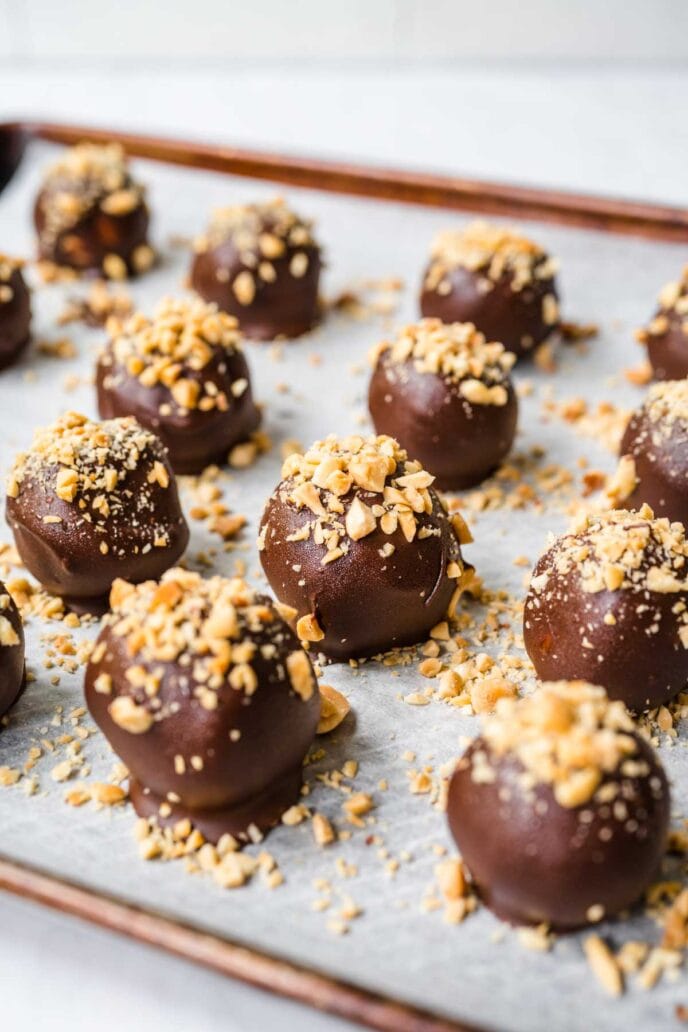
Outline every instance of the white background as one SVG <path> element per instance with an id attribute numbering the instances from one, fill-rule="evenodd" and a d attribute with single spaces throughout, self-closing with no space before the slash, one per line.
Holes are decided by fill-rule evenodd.
<path id="1" fill-rule="evenodd" d="M 688 4 L 680 0 L 531 0 L 527 2 L 466 0 L 350 0 L 336 4 L 322 0 L 274 0 L 135 3 L 124 0 L 0 0 L 0 120 L 29 115 L 187 135 L 272 149 L 344 157 L 656 199 L 686 205 L 688 153 Z M 100 1032 L 306 1030 L 336 1032 L 346 1025 L 263 995 L 147 949 L 7 897 L 0 897 L 0 991 L 3 1031 Z"/>
<path id="2" fill-rule="evenodd" d="M 7 25 L 0 41 L 0 52 L 21 58 L 112 58 L 129 63 L 152 58 L 166 62 L 195 62 L 202 59 L 303 61 L 400 60 L 428 63 L 466 58 L 553 59 L 684 59 L 688 53 L 688 13 L 682 0 L 529 0 L 524 4 L 505 0 L 351 0 L 335 3 L 324 0 L 254 0 L 240 3 L 230 0 L 171 0 L 165 3 L 124 0 L 0 0 L 0 27 L 4 13 Z"/>

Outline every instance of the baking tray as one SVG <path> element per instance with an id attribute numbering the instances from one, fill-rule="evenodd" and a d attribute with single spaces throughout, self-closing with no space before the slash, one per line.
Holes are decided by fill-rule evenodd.
<path id="1" fill-rule="evenodd" d="M 221 890 L 209 880 L 187 874 L 180 863 L 146 863 L 138 858 L 130 807 L 71 809 L 50 772 L 62 755 L 41 757 L 35 770 L 41 789 L 29 799 L 19 785 L 0 790 L 0 886 L 259 986 L 381 1030 L 507 1029 L 532 1032 L 594 1027 L 607 1032 L 633 1020 L 640 1028 L 675 1028 L 674 1008 L 688 999 L 683 982 L 665 979 L 650 993 L 630 985 L 621 1000 L 608 1000 L 594 983 L 576 935 L 560 938 L 550 953 L 531 952 L 484 908 L 457 926 L 422 908 L 441 849 L 451 850 L 443 816 L 427 796 L 409 792 L 409 772 L 430 767 L 433 780 L 478 729 L 477 719 L 436 701 L 419 708 L 403 700 L 427 686 L 414 664 L 394 668 L 370 662 L 355 670 L 341 664 L 325 667 L 323 678 L 349 695 L 354 715 L 321 743 L 327 754 L 306 769 L 312 791 L 306 802 L 342 827 L 341 794 L 317 778 L 353 757 L 360 765 L 353 786 L 375 796 L 374 822 L 324 851 L 315 846 L 309 824 L 275 830 L 266 842 L 287 880 L 273 892 L 258 879 L 236 891 Z M 537 487 L 541 503 L 479 512 L 467 507 L 476 539 L 466 552 L 488 587 L 522 597 L 524 569 L 514 559 L 535 560 L 550 533 L 566 526 L 566 505 L 581 487 L 581 456 L 594 468 L 611 472 L 615 458 L 602 442 L 576 434 L 571 425 L 547 412 L 552 401 L 578 396 L 632 408 L 642 395 L 621 373 L 643 359 L 631 333 L 651 311 L 659 285 L 676 276 L 688 253 L 688 212 L 646 205 L 274 157 L 79 128 L 39 125 L 0 129 L 25 158 L 0 199 L 1 247 L 10 253 L 32 256 L 31 202 L 43 167 L 57 153 L 53 142 L 120 138 L 131 153 L 163 163 L 137 162 L 137 175 L 148 184 L 161 265 L 128 288 L 136 304 L 148 311 L 162 295 L 182 292 L 189 253 L 172 243 L 202 230 L 211 207 L 275 195 L 275 182 L 288 183 L 287 198 L 296 209 L 316 219 L 328 259 L 324 291 L 333 298 L 369 282 L 398 278 L 407 283 L 395 314 L 359 319 L 333 312 L 313 334 L 281 347 L 246 345 L 257 395 L 265 404 L 265 425 L 274 447 L 252 467 L 223 481 L 226 503 L 249 519 L 240 550 L 216 555 L 213 568 L 228 573 L 244 557 L 249 578 L 261 582 L 254 540 L 262 504 L 279 477 L 281 442 L 295 438 L 305 445 L 329 432 L 357 432 L 364 426 L 368 349 L 394 325 L 417 317 L 417 287 L 430 240 L 437 229 L 466 220 L 448 209 L 488 212 L 515 220 L 560 258 L 565 318 L 600 324 L 600 335 L 585 348 L 562 349 L 555 374 L 525 365 L 515 372 L 523 393 L 517 457 L 547 447 L 538 465 L 557 464 L 572 470 L 573 484 L 548 493 Z M 86 294 L 87 286 L 51 285 L 36 293 L 34 330 L 37 340 L 71 338 L 78 355 L 63 362 L 34 350 L 0 379 L 0 472 L 30 439 L 32 429 L 71 407 L 96 414 L 90 375 L 103 332 L 76 325 L 58 329 L 54 321 L 68 297 Z M 20 700 L 0 738 L 0 764 L 20 768 L 31 745 L 71 729 L 70 713 L 82 703 L 82 670 L 50 683 L 55 671 L 42 669 L 43 635 L 61 628 L 33 618 L 27 626 L 27 658 L 37 678 Z M 660 751 L 674 785 L 674 809 L 678 818 L 688 809 L 688 774 L 681 730 L 678 745 L 663 744 Z M 89 781 L 107 780 L 114 758 L 100 735 L 85 742 Z M 656 934 L 648 918 L 638 916 L 597 929 L 615 943 Z M 347 895 L 364 911 L 341 937 L 327 925 Z M 317 878 L 332 883 L 334 903 L 325 914 L 313 909 Z M 193 520 L 190 557 L 219 543 Z M 508 639 L 499 634 L 471 648 L 499 654 Z M 467 612 L 479 623 L 485 614 L 481 605 L 467 603 Z M 62 727 L 54 727 L 57 706 L 62 706 Z M 517 458 L 528 471 L 534 460 Z"/>

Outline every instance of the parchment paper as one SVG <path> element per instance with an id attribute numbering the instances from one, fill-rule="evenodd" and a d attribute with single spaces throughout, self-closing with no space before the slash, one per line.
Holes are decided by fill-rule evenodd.
<path id="1" fill-rule="evenodd" d="M 41 790 L 29 799 L 19 785 L 0 790 L 0 853 L 57 875 L 405 1001 L 485 1027 L 540 1032 L 569 1029 L 674 1028 L 674 1005 L 688 1001 L 683 975 L 646 993 L 630 985 L 622 1000 L 608 1000 L 591 977 L 577 936 L 560 937 L 551 953 L 530 952 L 484 908 L 456 927 L 420 907 L 438 859 L 433 846 L 451 847 L 443 815 L 408 789 L 408 767 L 440 766 L 460 754 L 464 738 L 478 733 L 479 719 L 436 702 L 422 708 L 405 705 L 400 696 L 426 687 L 415 666 L 393 670 L 371 662 L 356 671 L 341 665 L 326 667 L 323 679 L 346 692 L 355 716 L 322 743 L 327 757 L 307 770 L 312 790 L 307 802 L 340 824 L 342 796 L 313 778 L 353 757 L 361 765 L 354 787 L 373 793 L 375 824 L 324 851 L 315 846 L 309 824 L 275 830 L 267 841 L 287 880 L 273 892 L 258 879 L 238 891 L 221 890 L 209 878 L 190 877 L 179 863 L 147 863 L 138 858 L 130 806 L 96 812 L 91 805 L 75 810 L 63 802 L 66 786 L 52 781 L 50 756 L 37 764 Z M 632 408 L 643 395 L 619 374 L 644 357 L 631 333 L 650 314 L 659 286 L 677 275 L 687 256 L 686 248 L 533 224 L 524 226 L 560 259 L 565 316 L 601 324 L 602 332 L 583 355 L 568 348 L 554 377 L 520 366 L 516 380 L 533 380 L 533 395 L 522 400 L 518 452 L 544 443 L 549 461 L 572 466 L 584 455 L 592 467 L 611 471 L 615 459 L 604 447 L 577 435 L 561 420 L 541 421 L 542 398 L 552 388 L 559 399 L 582 394 Z M 225 490 L 228 505 L 247 516 L 246 551 L 216 556 L 215 569 L 231 574 L 236 555 L 247 557 L 249 577 L 261 581 L 254 541 L 263 502 L 279 478 L 281 441 L 294 437 L 305 445 L 327 433 L 360 431 L 366 406 L 367 350 L 384 332 L 382 319 L 359 321 L 333 315 L 313 335 L 282 347 L 279 362 L 266 345 L 247 345 L 256 394 L 265 404 L 265 426 L 275 446 L 249 470 L 234 473 Z M 399 275 L 407 284 L 396 323 L 417 317 L 417 287 L 431 237 L 437 229 L 466 220 L 455 214 L 290 189 L 292 206 L 315 219 L 328 256 L 325 290 L 331 296 L 361 280 Z M 16 450 L 29 443 L 33 427 L 53 420 L 68 407 L 96 416 L 93 388 L 87 383 L 103 333 L 80 325 L 59 329 L 52 322 L 68 296 L 87 293 L 83 285 L 43 287 L 34 297 L 34 334 L 39 340 L 68 336 L 78 345 L 78 358 L 64 362 L 32 352 L 0 378 L 0 470 L 4 476 Z M 189 256 L 167 244 L 171 235 L 191 236 L 202 229 L 212 207 L 276 194 L 280 188 L 206 173 L 180 171 L 141 162 L 136 171 L 149 186 L 154 238 L 164 254 L 162 266 L 128 288 L 139 306 L 149 311 L 164 294 L 181 292 Z M 524 571 L 512 561 L 524 553 L 534 563 L 550 531 L 561 531 L 566 521 L 560 508 L 539 514 L 533 510 L 485 512 L 472 520 L 476 542 L 465 550 L 488 586 L 521 595 Z M 10 726 L 0 733 L 0 765 L 21 766 L 32 743 L 59 733 L 51 724 L 58 704 L 67 712 L 82 703 L 82 670 L 51 686 L 52 671 L 43 669 L 41 635 L 60 628 L 32 618 L 27 627 L 27 659 L 37 678 L 12 712 Z M 0 198 L 0 250 L 31 257 L 34 245 L 30 212 L 41 166 L 55 156 L 55 148 L 34 144 L 14 182 Z M 686 813 L 688 771 L 683 743 L 661 751 L 673 784 L 676 815 Z M 657 935 L 648 920 L 639 917 L 599 927 L 614 943 Z M 339 892 L 351 896 L 364 912 L 341 938 L 327 929 L 327 919 L 336 914 Z M 100 734 L 85 743 L 92 780 L 107 780 L 114 758 Z M 327 914 L 312 909 L 315 878 L 330 879 L 335 902 Z M 193 520 L 190 556 L 219 541 Z M 338 857 L 358 867 L 358 876 L 343 879 L 336 870 Z M 405 851 L 411 855 L 391 878 L 385 864 Z M 77 373 L 84 382 L 69 394 L 64 390 L 65 376 Z M 380 856 L 369 835 L 378 835 L 389 855 Z M 401 758 L 408 749 L 418 755 L 414 765 Z"/>

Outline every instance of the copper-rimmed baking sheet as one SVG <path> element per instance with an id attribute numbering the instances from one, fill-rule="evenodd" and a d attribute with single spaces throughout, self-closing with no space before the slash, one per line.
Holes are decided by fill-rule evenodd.
<path id="1" fill-rule="evenodd" d="M 327 666 L 323 679 L 348 694 L 354 716 L 321 743 L 326 755 L 305 770 L 311 790 L 306 802 L 344 827 L 341 794 L 316 778 L 354 758 L 360 766 L 353 786 L 374 795 L 373 823 L 325 850 L 315 845 L 309 823 L 277 829 L 265 843 L 285 875 L 285 884 L 271 892 L 259 878 L 235 892 L 220 889 L 208 878 L 187 875 L 181 863 L 145 862 L 138 858 L 132 809 L 70 808 L 63 799 L 71 783 L 57 783 L 50 774 L 65 752 L 43 753 L 34 770 L 40 787 L 30 798 L 23 789 L 26 779 L 0 791 L 0 885 L 234 975 L 383 1029 L 421 1029 L 472 1026 L 533 1031 L 588 1027 L 610 1032 L 632 1021 L 640 1028 L 672 1028 L 675 1006 L 686 999 L 683 981 L 666 978 L 650 993 L 629 984 L 623 999 L 609 1000 L 592 980 L 577 935 L 560 938 L 549 953 L 532 952 L 483 908 L 456 926 L 423 907 L 441 848 L 451 850 L 443 815 L 426 796 L 409 792 L 409 771 L 428 767 L 433 779 L 478 729 L 478 719 L 434 700 L 424 707 L 408 705 L 403 697 L 426 688 L 415 663 L 394 667 L 370 662 L 358 668 Z M 248 470 L 234 472 L 221 482 L 230 508 L 249 517 L 240 551 L 215 554 L 212 568 L 231 574 L 237 557 L 245 559 L 251 580 L 261 580 L 254 540 L 262 504 L 279 477 L 281 443 L 291 438 L 307 445 L 330 432 L 354 432 L 364 428 L 368 349 L 394 324 L 417 317 L 417 281 L 434 231 L 467 220 L 464 214 L 386 201 L 339 196 L 316 188 L 289 187 L 139 161 L 136 172 L 148 184 L 161 265 L 129 288 L 137 305 L 149 311 L 162 295 L 182 292 L 189 254 L 169 241 L 201 231 L 211 207 L 284 192 L 299 211 L 314 217 L 327 252 L 326 294 L 331 297 L 371 280 L 398 278 L 406 283 L 394 316 L 361 319 L 332 313 L 312 335 L 279 348 L 248 344 L 248 357 L 273 448 Z M 592 468 L 611 472 L 615 460 L 604 444 L 576 433 L 570 423 L 544 412 L 547 401 L 579 396 L 631 408 L 642 395 L 621 372 L 643 359 L 631 332 L 651 312 L 659 286 L 679 273 L 688 245 L 519 221 L 560 259 L 565 317 L 601 326 L 586 349 L 562 348 L 555 374 L 519 366 L 515 378 L 533 386 L 522 399 L 517 456 L 544 445 L 540 469 L 550 462 L 572 470 L 573 484 L 561 494 L 535 486 L 543 504 L 468 513 L 476 539 L 466 552 L 489 588 L 522 597 L 524 571 L 515 558 L 536 559 L 549 533 L 566 526 L 565 506 L 582 484 L 582 456 Z M 29 442 L 33 428 L 71 407 L 95 415 L 91 373 L 102 332 L 77 325 L 59 329 L 54 322 L 67 297 L 87 293 L 80 284 L 46 286 L 34 294 L 36 339 L 72 338 L 78 354 L 64 361 L 32 349 L 17 367 L 0 376 L 0 468 L 5 473 L 15 452 Z M 73 731 L 70 713 L 82 704 L 82 672 L 58 674 L 43 667 L 46 634 L 62 629 L 33 617 L 27 627 L 28 661 L 36 676 L 0 735 L 0 765 L 22 769 L 31 747 Z M 34 253 L 29 211 L 42 166 L 57 153 L 54 145 L 34 141 L 12 183 L 0 197 L 0 249 L 23 256 Z M 676 816 L 686 812 L 688 776 L 682 730 L 678 746 L 660 748 L 673 783 Z M 83 744 L 88 769 L 72 780 L 106 781 L 115 760 L 100 735 Z M 600 928 L 613 942 L 658 936 L 649 919 L 638 916 Z M 363 910 L 342 936 L 327 928 L 349 896 Z M 483 643 L 468 629 L 471 650 L 522 654 L 505 633 Z M 191 564 L 219 541 L 192 520 Z M 330 882 L 332 903 L 324 913 L 313 908 L 319 878 Z M 466 605 L 477 626 L 485 619 L 483 606 Z"/>

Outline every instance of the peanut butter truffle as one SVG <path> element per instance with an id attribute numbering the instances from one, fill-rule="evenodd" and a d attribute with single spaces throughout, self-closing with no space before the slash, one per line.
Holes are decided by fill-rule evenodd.
<path id="1" fill-rule="evenodd" d="M 638 509 L 646 502 L 657 515 L 686 524 L 688 520 L 688 380 L 658 382 L 650 387 L 644 404 L 632 415 L 623 437 L 620 449 L 621 457 L 617 473 L 608 490 L 613 502 L 627 509 Z"/>
<path id="2" fill-rule="evenodd" d="M 432 486 L 434 478 L 390 437 L 331 437 L 315 443 L 305 454 L 291 454 L 282 467 L 283 478 L 265 507 L 259 535 L 260 559 L 269 582 L 279 601 L 294 610 L 298 638 L 335 661 L 366 657 L 421 641 L 432 627 L 452 613 L 459 596 L 471 577 L 462 560 L 460 544 L 471 540 L 461 516 L 450 518 Z"/>
<path id="3" fill-rule="evenodd" d="M 241 579 L 210 578 L 173 568 L 159 582 L 149 581 L 136 587 L 118 580 L 112 588 L 111 607 L 87 668 L 85 686 L 87 703 L 91 714 L 131 773 L 130 795 L 137 812 L 144 817 L 155 816 L 160 824 L 173 824 L 186 817 L 213 843 L 227 832 L 243 840 L 274 825 L 286 808 L 299 800 L 303 761 L 314 737 L 320 711 L 319 693 L 309 658 L 270 600 L 255 593 Z"/>
<path id="4" fill-rule="evenodd" d="M 659 294 L 658 307 L 654 316 L 647 326 L 636 333 L 636 338 L 647 347 L 648 357 L 656 380 L 677 380 L 688 376 L 688 266 L 685 266 L 679 280 L 666 284 Z"/>
<path id="5" fill-rule="evenodd" d="M 247 439 L 260 422 L 260 414 L 253 401 L 248 367 L 242 350 L 236 319 L 201 301 L 175 301 L 167 298 L 159 306 L 152 320 L 139 312 L 121 324 L 115 321 L 108 326 L 113 336 L 99 358 L 96 378 L 99 414 L 103 418 L 131 415 L 157 435 L 168 450 L 171 464 L 177 473 L 197 474 L 210 464 L 225 462 L 231 446 Z"/>
<path id="6" fill-rule="evenodd" d="M 685 688 L 688 680 L 688 549 L 683 526 L 655 516 L 647 505 L 636 512 L 620 510 L 582 517 L 570 532 L 558 538 L 536 564 L 524 610 L 524 643 L 540 679 L 581 678 L 604 686 L 611 698 L 620 700 L 637 712 L 663 705 Z"/>
<path id="7" fill-rule="evenodd" d="M 16 606 L 4 585 L 0 581 L 0 718 L 8 711 L 20 694 L 25 681 L 25 647 L 22 621 Z"/>
<path id="8" fill-rule="evenodd" d="M 82 273 L 91 273 L 117 281 L 147 271 L 154 262 L 154 253 L 147 241 L 149 217 L 144 188 L 132 178 L 124 152 L 118 144 L 99 145 L 82 143 L 65 152 L 62 158 L 47 170 L 34 208 L 34 219 L 38 237 L 39 258 Z"/>
<path id="9" fill-rule="evenodd" d="M 391 435 L 436 478 L 437 487 L 448 490 L 463 489 L 481 482 L 497 467 L 510 450 L 516 431 L 518 404 L 509 373 L 516 358 L 499 343 L 487 343 L 484 336 L 470 323 L 443 324 L 439 319 L 424 319 L 401 330 L 394 340 L 381 343 L 370 354 L 374 369 L 369 388 L 369 408 L 377 433 Z"/>
<path id="10" fill-rule="evenodd" d="M 30 294 L 22 274 L 22 262 L 0 254 L 0 370 L 4 369 L 12 364 L 28 344 L 30 337 L 31 309 Z"/>
<path id="11" fill-rule="evenodd" d="M 475 222 L 464 229 L 439 233 L 432 246 L 430 262 L 424 275 L 420 303 L 423 316 L 437 317 L 446 323 L 471 322 L 491 341 L 499 341 L 519 358 L 531 353 L 558 327 L 560 321 L 557 289 L 555 279 L 557 264 L 539 245 L 508 228 Z"/>
<path id="12" fill-rule="evenodd" d="M 24 565 L 48 591 L 63 597 L 75 609 L 96 614 L 104 611 L 112 582 L 122 574 L 135 582 L 160 575 L 181 557 L 190 536 L 180 506 L 176 485 L 167 454 L 159 439 L 131 418 L 96 423 L 77 413 L 67 413 L 52 426 L 36 430 L 31 448 L 18 456 L 7 482 L 7 518 Z"/>
<path id="13" fill-rule="evenodd" d="M 314 327 L 319 317 L 318 286 L 322 264 L 320 247 L 312 235 L 312 224 L 292 212 L 280 198 L 266 203 L 228 207 L 215 212 L 207 232 L 195 241 L 191 277 L 192 286 L 205 300 L 217 303 L 219 307 L 237 318 L 241 329 L 247 336 L 259 340 L 269 340 L 279 337 L 296 338 Z"/>
<path id="14" fill-rule="evenodd" d="M 665 845 L 670 809 L 669 789 L 664 771 L 650 746 L 636 732 L 622 702 L 609 702 L 603 690 L 580 681 L 545 684 L 529 698 L 499 700 L 495 714 L 483 722 L 482 733 L 462 756 L 450 783 L 447 808 L 450 830 L 483 900 L 500 918 L 516 924 L 546 924 L 560 931 L 579 927 L 619 913 L 637 901 L 658 872 Z"/>

